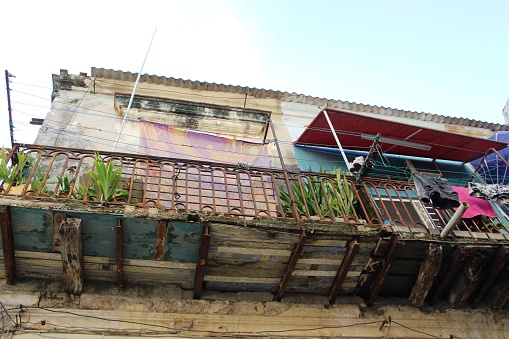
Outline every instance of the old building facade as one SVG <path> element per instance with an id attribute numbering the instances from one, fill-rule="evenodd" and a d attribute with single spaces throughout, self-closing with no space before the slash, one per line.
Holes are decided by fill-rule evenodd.
<path id="1" fill-rule="evenodd" d="M 496 174 L 508 164 L 499 153 L 507 144 L 487 138 L 508 128 L 504 125 L 311 97 L 293 93 L 145 75 L 132 95 L 137 74 L 93 68 L 91 74 L 73 75 L 64 70 L 53 77 L 52 105 L 34 145 L 22 145 L 5 152 L 5 168 L 13 174 L 5 178 L 0 196 L 4 283 L 1 292 L 4 309 L 4 328 L 21 337 L 49 331 L 53 336 L 88 335 L 164 335 L 178 337 L 228 336 L 291 337 L 504 337 L 507 298 L 509 224 L 502 194 L 482 200 L 464 193 L 469 183 L 504 186 L 504 180 L 491 178 L 491 159 L 496 159 Z M 463 212 L 423 198 L 415 184 L 420 176 L 448 181 Z"/>

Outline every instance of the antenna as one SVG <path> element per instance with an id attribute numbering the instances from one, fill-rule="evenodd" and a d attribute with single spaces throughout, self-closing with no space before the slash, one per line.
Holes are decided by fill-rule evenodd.
<path id="1" fill-rule="evenodd" d="M 151 40 L 145 57 L 142 64 L 140 71 L 138 74 L 128 105 L 126 112 L 123 119 L 122 124 L 114 144 L 112 149 L 113 153 L 115 151 L 123 129 L 126 121 L 128 117 L 130 109 L 131 108 L 134 97 L 136 90 L 138 84 L 142 73 L 145 62 L 147 58 L 154 38 L 157 30 L 157 26 L 155 29 Z"/>

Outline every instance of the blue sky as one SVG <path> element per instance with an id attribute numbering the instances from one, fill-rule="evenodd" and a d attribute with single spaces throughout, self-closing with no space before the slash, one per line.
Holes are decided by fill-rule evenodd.
<path id="1" fill-rule="evenodd" d="M 43 117 L 48 110 L 52 74 L 64 67 L 72 73 L 89 72 L 92 66 L 139 72 L 154 28 L 158 29 L 143 73 L 293 92 L 321 97 L 499 123 L 503 123 L 502 109 L 509 96 L 509 20 L 509 1 L 297 1 L 293 0 L 157 1 L 130 2 L 89 0 L 85 2 L 57 1 L 5 1 L 0 4 L 0 12 L 9 14 L 0 23 L 0 33 L 3 46 L 0 56 L 0 67 L 13 73 L 12 93 L 16 140 L 31 143 L 36 131 L 28 123 L 32 116 Z M 0 144 L 9 145 L 5 92 L 0 97 Z"/>

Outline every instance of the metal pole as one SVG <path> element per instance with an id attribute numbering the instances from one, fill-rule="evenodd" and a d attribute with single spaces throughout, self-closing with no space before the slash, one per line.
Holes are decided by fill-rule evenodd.
<path id="1" fill-rule="evenodd" d="M 322 110 L 331 130 L 331 131 L 333 134 L 335 140 L 342 155 L 344 161 L 348 170 L 349 164 L 349 163 L 345 153 L 339 140 L 337 136 L 336 132 L 328 115 L 326 109 L 326 105 Z"/>
<path id="2" fill-rule="evenodd" d="M 283 158 L 279 145 L 275 131 L 275 129 L 271 120 L 271 118 L 269 118 L 268 122 L 271 128 L 271 129 L 274 139 L 275 144 L 277 149 L 281 164 L 286 187 L 288 194 L 290 198 L 292 207 L 292 211 L 294 215 L 295 220 L 300 224 L 301 223 L 296 204 L 291 187 L 291 186 L 287 171 Z"/>
<path id="3" fill-rule="evenodd" d="M 9 123 L 10 133 L 11 147 L 14 147 L 14 136 L 13 131 L 12 112 L 10 94 L 9 77 L 10 73 L 6 69 L 5 71 L 6 88 L 7 94 L 8 113 L 9 115 Z"/>
<path id="4" fill-rule="evenodd" d="M 113 153 L 115 151 L 123 129 L 126 121 L 128 117 L 131 106 L 135 95 L 136 89 L 140 79 L 146 59 L 147 59 L 151 46 L 157 30 L 157 26 L 155 29 L 151 40 L 145 57 L 140 70 L 137 77 L 128 105 L 126 112 L 124 116 L 122 124 L 114 144 L 112 149 Z"/>

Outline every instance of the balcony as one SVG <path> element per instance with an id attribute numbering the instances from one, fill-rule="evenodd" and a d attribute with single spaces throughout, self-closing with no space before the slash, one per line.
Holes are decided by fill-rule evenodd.
<path id="1" fill-rule="evenodd" d="M 20 162 L 15 152 L 6 153 L 6 161 L 17 180 L 5 180 L 0 194 L 55 201 L 73 200 L 77 202 L 115 206 L 129 205 L 191 212 L 195 211 L 237 217 L 247 220 L 260 219 L 284 219 L 299 222 L 310 220 L 327 221 L 353 225 L 390 226 L 413 232 L 437 234 L 452 216 L 454 210 L 438 210 L 419 201 L 412 183 L 368 178 L 362 184 L 356 183 L 353 177 L 342 173 L 289 172 L 280 170 L 205 162 L 103 152 L 100 156 L 104 163 L 112 163 L 114 169 L 120 169 L 120 178 L 116 187 L 111 189 L 111 195 L 105 199 L 101 189 L 89 173 L 97 171 L 94 164 L 95 154 L 90 151 L 26 145 L 15 149 L 24 152 L 26 163 L 22 169 L 12 167 L 12 162 Z M 509 234 L 508 229 L 503 218 L 479 218 L 463 219 L 455 226 L 455 231 L 463 231 L 494 234 Z"/>

